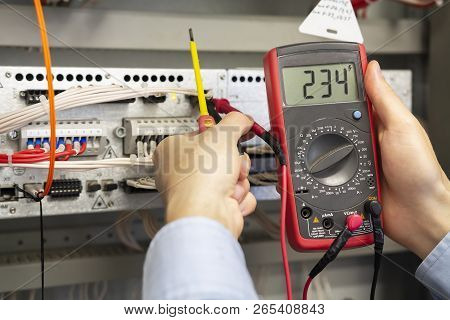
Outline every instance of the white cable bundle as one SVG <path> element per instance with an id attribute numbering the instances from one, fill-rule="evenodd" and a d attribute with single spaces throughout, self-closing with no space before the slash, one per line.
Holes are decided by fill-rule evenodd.
<path id="1" fill-rule="evenodd" d="M 109 85 L 105 86 L 76 87 L 69 89 L 55 96 L 55 109 L 58 111 L 84 106 L 134 98 L 171 93 L 176 93 L 188 95 L 197 95 L 196 90 L 192 89 L 168 88 L 153 88 L 149 87 L 140 89 L 136 89 L 117 85 Z M 14 111 L 6 113 L 0 116 L 0 133 L 5 133 L 17 128 L 23 127 L 31 121 L 35 120 L 48 114 L 48 102 L 43 98 L 40 103 L 34 104 L 19 111 Z"/>
<path id="2" fill-rule="evenodd" d="M 123 167 L 142 166 L 146 166 L 150 167 L 153 166 L 153 161 L 148 158 L 143 158 L 131 157 L 129 158 L 125 158 L 103 159 L 98 160 L 78 161 L 59 161 L 55 162 L 55 169 L 64 169 L 85 170 L 102 168 Z M 49 165 L 49 161 L 42 161 L 44 162 L 33 163 L 27 164 L 29 163 L 0 163 L 0 167 L 16 167 L 27 168 L 44 169 L 48 169 Z"/>

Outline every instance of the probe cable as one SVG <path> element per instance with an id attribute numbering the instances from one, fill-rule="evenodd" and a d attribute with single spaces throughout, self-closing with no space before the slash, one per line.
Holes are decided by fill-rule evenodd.
<path id="1" fill-rule="evenodd" d="M 272 134 L 266 130 L 260 125 L 254 121 L 252 128 L 249 130 L 266 142 L 273 151 L 279 162 L 280 166 L 286 165 L 286 158 L 280 144 L 276 138 Z M 231 106 L 227 99 L 212 99 L 213 104 L 216 111 L 220 113 L 226 114 L 232 112 L 242 112 Z"/>
<path id="2" fill-rule="evenodd" d="M 281 180 L 280 195 L 281 199 L 280 220 L 280 240 L 282 255 L 283 266 L 285 278 L 287 299 L 292 301 L 292 288 L 291 283 L 290 270 L 288 258 L 285 232 L 286 226 L 286 222 L 287 200 L 287 167 L 284 163 L 281 167 Z"/>
<path id="3" fill-rule="evenodd" d="M 381 265 L 382 255 L 384 244 L 384 234 L 382 226 L 381 218 L 381 214 L 382 208 L 379 202 L 374 200 L 366 203 L 365 208 L 366 213 L 370 214 L 372 220 L 374 240 L 374 249 L 375 253 L 374 258 L 374 270 L 370 294 L 370 300 L 374 300 L 375 298 L 376 287 L 378 279 L 379 271 Z"/>
<path id="4" fill-rule="evenodd" d="M 356 214 L 347 216 L 346 225 L 332 243 L 321 259 L 317 263 L 310 272 L 307 280 L 304 286 L 302 299 L 307 301 L 308 290 L 312 281 L 320 272 L 324 270 L 326 266 L 334 260 L 335 260 L 339 253 L 344 247 L 347 242 L 352 236 L 352 232 L 356 230 L 361 226 L 363 221 L 361 216 Z"/>

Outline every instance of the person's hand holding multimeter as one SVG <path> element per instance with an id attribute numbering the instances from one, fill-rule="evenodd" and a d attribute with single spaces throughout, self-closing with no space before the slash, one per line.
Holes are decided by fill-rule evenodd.
<path id="1" fill-rule="evenodd" d="M 352 43 L 334 42 L 323 42 L 292 45 L 273 49 L 266 54 L 264 62 L 272 132 L 279 140 L 288 160 L 286 229 L 291 246 L 299 251 L 328 250 L 313 270 L 305 286 L 304 299 L 311 280 L 332 261 L 343 247 L 357 247 L 375 243 L 375 270 L 371 293 L 373 299 L 384 239 L 380 216 L 381 206 L 375 201 L 383 199 L 386 229 L 388 235 L 409 248 L 423 258 L 431 251 L 450 229 L 450 184 L 437 161 L 426 133 L 415 118 L 403 105 L 384 80 L 376 62 L 371 64 L 365 77 L 367 62 L 364 46 Z M 363 217 L 363 223 L 349 232 L 348 228 L 351 215 Z M 377 143 L 379 141 L 384 175 L 380 184 L 381 172 L 378 166 Z M 371 99 L 375 105 L 373 117 Z M 288 297 L 290 288 L 287 277 Z"/>
<path id="2" fill-rule="evenodd" d="M 408 248 L 420 257 L 424 259 L 450 230 L 450 182 L 438 162 L 427 134 L 416 118 L 407 109 L 384 79 L 377 62 L 373 61 L 368 66 L 365 81 L 366 91 L 373 104 L 376 118 L 383 176 L 381 177 L 384 223 L 384 229 L 389 237 Z"/>

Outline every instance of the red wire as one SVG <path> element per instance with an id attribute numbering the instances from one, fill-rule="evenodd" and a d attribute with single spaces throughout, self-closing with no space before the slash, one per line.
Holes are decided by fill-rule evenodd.
<path id="1" fill-rule="evenodd" d="M 80 150 L 78 154 L 79 155 L 83 154 L 86 150 L 87 146 L 86 142 L 85 144 L 84 142 L 81 146 Z"/>
<path id="2" fill-rule="evenodd" d="M 228 100 L 226 99 L 213 99 L 214 106 L 217 112 L 220 113 L 226 114 L 230 112 L 242 112 L 231 106 Z M 258 123 L 254 122 L 252 127 L 250 131 L 254 132 L 258 137 L 267 131 L 261 126 Z"/>
<path id="3" fill-rule="evenodd" d="M 308 278 L 304 286 L 303 290 L 303 294 L 302 299 L 304 300 L 308 300 L 307 296 L 308 294 L 308 290 L 313 279 L 314 278 L 309 277 Z"/>
<path id="4" fill-rule="evenodd" d="M 46 156 L 47 154 L 43 153 L 31 154 L 20 154 L 14 153 L 12 156 L 13 159 L 32 159 Z M 8 155 L 2 154 L 0 154 L 0 158 L 4 158 L 7 159 L 8 157 Z"/>
<path id="5" fill-rule="evenodd" d="M 287 173 L 286 164 L 281 167 L 281 191 L 280 189 L 281 197 L 280 225 L 280 239 L 283 265 L 285 277 L 287 298 L 288 300 L 292 300 L 292 291 L 289 264 L 287 250 L 285 233 L 286 225 L 287 198 Z"/>
<path id="6" fill-rule="evenodd" d="M 41 148 L 42 149 L 28 149 L 20 151 L 19 151 L 13 154 L 37 154 L 44 153 L 45 151 L 45 150 Z"/>
<path id="7" fill-rule="evenodd" d="M 12 163 L 32 163 L 46 161 L 50 159 L 50 153 L 46 153 L 44 149 L 27 149 L 29 150 L 24 150 L 16 152 L 12 156 Z M 66 150 L 62 152 L 56 153 L 55 159 L 60 160 L 67 160 L 72 156 L 76 154 L 76 151 L 72 149 L 70 145 Z M 8 155 L 4 154 L 0 154 L 0 163 L 8 163 Z M 78 156 L 85 152 L 87 147 L 86 143 L 82 143 Z M 65 157 L 62 159 L 57 159 L 61 157 Z"/>
<path id="8" fill-rule="evenodd" d="M 65 146 L 65 150 L 68 151 L 72 152 L 70 151 L 74 150 L 72 148 L 72 144 L 68 143 Z M 67 155 L 62 159 L 59 160 L 65 161 L 69 160 L 70 156 L 70 155 L 71 154 Z"/>
<path id="9" fill-rule="evenodd" d="M 12 159 L 12 163 L 26 163 L 24 164 L 30 163 L 34 163 L 39 162 L 46 161 L 50 159 L 50 155 L 46 154 L 39 157 L 21 158 L 17 158 L 13 157 Z M 68 151 L 63 151 L 65 152 L 58 153 L 56 154 L 56 158 L 58 158 L 63 156 L 67 156 L 74 155 L 75 151 L 70 152 Z M 0 157 L 0 163 L 8 163 L 8 159 L 3 157 Z"/>

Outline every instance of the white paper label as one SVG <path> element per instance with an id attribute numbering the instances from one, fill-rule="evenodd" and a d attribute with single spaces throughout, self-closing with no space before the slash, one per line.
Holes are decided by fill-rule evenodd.
<path id="1" fill-rule="evenodd" d="M 303 33 L 331 39 L 352 42 L 363 43 L 363 37 L 350 0 L 321 0 L 299 27 L 299 31 Z"/>

